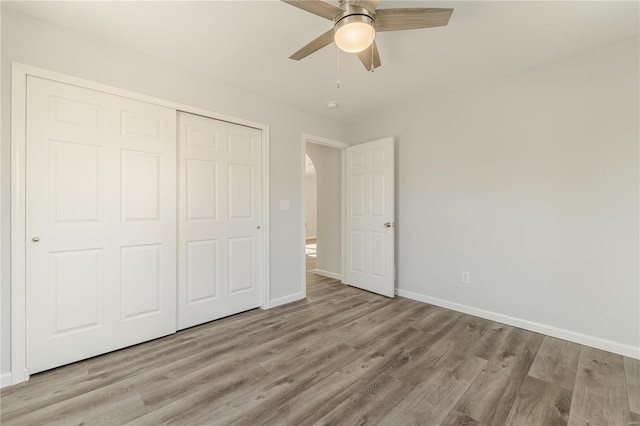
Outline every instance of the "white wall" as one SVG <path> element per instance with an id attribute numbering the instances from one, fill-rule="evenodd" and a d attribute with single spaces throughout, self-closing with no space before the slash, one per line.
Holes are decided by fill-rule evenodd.
<path id="1" fill-rule="evenodd" d="M 554 327 L 636 348 L 640 345 L 639 288 L 639 82 L 639 43 L 637 37 L 532 69 L 477 89 L 385 110 L 358 120 L 351 140 L 361 142 L 391 135 L 397 136 L 397 236 L 399 289 Z M 462 269 L 471 273 L 471 285 L 459 283 Z"/>
<path id="2" fill-rule="evenodd" d="M 305 208 L 306 220 L 306 238 L 316 238 L 317 236 L 317 180 L 315 173 L 314 175 L 306 175 L 305 180 L 305 192 L 306 204 Z"/>
<path id="3" fill-rule="evenodd" d="M 341 215 L 342 191 L 342 151 L 339 149 L 312 143 L 306 143 L 306 154 L 311 158 L 316 171 L 317 193 L 317 248 L 316 269 L 341 275 L 342 261 L 342 222 Z"/>
<path id="4" fill-rule="evenodd" d="M 300 138 L 302 133 L 321 134 L 331 138 L 344 139 L 348 128 L 343 124 L 219 81 L 215 81 L 204 75 L 160 62 L 147 57 L 34 19 L 7 9 L 2 8 L 2 80 L 1 179 L 2 247 L 1 278 L 2 284 L 1 373 L 10 370 L 10 285 L 9 281 L 10 251 L 9 219 L 10 205 L 10 126 L 10 62 L 14 61 L 59 72 L 230 115 L 271 125 L 271 178 L 270 185 L 271 207 L 271 300 L 300 292 L 301 266 L 289 260 L 299 257 L 299 243 L 303 237 L 299 225 L 301 218 Z M 290 200 L 291 210 L 285 212 L 278 209 L 281 199 Z"/>
<path id="5" fill-rule="evenodd" d="M 308 155 L 304 156 L 306 161 L 305 168 L 305 205 L 306 227 L 306 238 L 316 238 L 317 234 L 317 180 L 315 168 L 312 161 Z"/>

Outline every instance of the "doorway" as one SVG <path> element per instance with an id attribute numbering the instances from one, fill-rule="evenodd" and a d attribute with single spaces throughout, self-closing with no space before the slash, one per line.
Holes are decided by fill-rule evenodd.
<path id="1" fill-rule="evenodd" d="M 307 153 L 305 156 L 305 181 L 304 181 L 306 196 L 305 201 L 306 205 L 305 224 L 305 242 L 306 270 L 307 274 L 314 273 L 316 268 L 317 250 L 317 176 L 315 166 Z"/>
<path id="2" fill-rule="evenodd" d="M 319 285 L 330 282 L 342 282 L 344 261 L 344 151 L 349 145 L 316 137 L 305 135 L 303 139 L 303 202 L 304 206 L 303 223 L 303 282 L 305 294 L 310 285 Z"/>
<path id="3" fill-rule="evenodd" d="M 303 134 L 301 163 L 302 183 L 302 204 L 301 237 L 302 293 L 306 296 L 308 291 L 327 291 L 317 287 L 321 283 L 329 284 L 342 283 L 385 296 L 395 297 L 395 184 L 395 140 L 390 137 L 353 146 Z M 316 185 L 315 212 L 316 226 L 315 245 L 312 232 L 307 233 L 307 208 L 313 208 L 313 202 L 307 203 L 307 163 L 311 163 L 315 171 Z"/>

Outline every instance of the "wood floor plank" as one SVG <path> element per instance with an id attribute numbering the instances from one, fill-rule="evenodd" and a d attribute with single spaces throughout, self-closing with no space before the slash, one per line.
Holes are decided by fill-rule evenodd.
<path id="1" fill-rule="evenodd" d="M 486 360 L 475 357 L 469 357 L 457 354 L 449 358 L 441 360 L 440 364 L 434 368 L 433 374 L 416 386 L 413 391 L 384 418 L 380 425 L 394 426 L 401 424 L 432 425 L 441 423 L 486 364 Z"/>
<path id="2" fill-rule="evenodd" d="M 280 405 L 276 411 L 267 414 L 267 419 L 285 419 L 288 424 L 309 425 L 319 421 L 322 417 L 326 416 L 334 409 L 351 396 L 351 390 L 357 387 L 358 390 L 367 389 L 374 389 L 381 386 L 380 381 L 388 381 L 388 375 L 370 372 L 383 370 L 393 362 L 387 358 L 378 359 L 369 359 L 361 366 L 364 376 L 360 376 L 360 372 L 353 362 L 348 364 L 349 369 L 342 369 L 327 377 L 320 378 L 309 385 Z M 251 417 L 242 417 L 240 423 L 245 423 Z M 256 414 L 264 413 L 259 410 Z M 359 357 L 356 362 L 363 359 Z"/>
<path id="3" fill-rule="evenodd" d="M 572 403 L 568 425 L 626 425 L 629 421 L 629 404 L 626 387 L 624 365 L 622 356 L 593 348 L 582 346 L 572 398 Z"/>
<path id="4" fill-rule="evenodd" d="M 416 317 L 420 317 L 425 313 L 431 310 L 431 306 L 414 302 L 408 305 L 403 305 L 403 311 L 387 318 L 387 320 L 376 325 L 358 335 L 353 335 L 348 344 L 353 347 L 362 350 L 370 346 L 380 339 L 384 339 L 390 336 L 395 335 L 400 327 L 411 327 L 414 323 Z"/>
<path id="5" fill-rule="evenodd" d="M 562 387 L 569 390 L 573 390 L 580 352 L 580 345 L 575 343 L 547 336 L 546 335 L 528 375 L 539 379 Z"/>
<path id="6" fill-rule="evenodd" d="M 216 380 L 208 386 L 202 386 L 179 395 L 173 398 L 168 398 L 164 396 L 172 391 L 168 388 L 157 389 L 152 393 L 142 395 L 143 400 L 154 402 L 154 405 L 147 406 L 148 413 L 129 420 L 127 424 L 138 425 L 155 425 L 173 422 L 178 424 L 187 421 L 187 413 L 192 416 L 208 411 L 215 407 L 222 406 L 247 393 L 258 387 L 263 386 L 274 379 L 258 367 L 248 371 L 246 375 L 239 377 L 228 377 L 232 380 Z M 161 404 L 157 404 L 161 400 L 166 400 Z"/>
<path id="7" fill-rule="evenodd" d="M 358 356 L 341 366 L 333 375 L 318 377 L 312 382 L 306 384 L 300 391 L 293 393 L 289 399 L 280 403 L 277 410 L 264 411 L 264 407 L 259 407 L 251 413 L 246 413 L 242 420 L 248 422 L 260 416 L 260 421 L 281 418 L 286 418 L 290 424 L 312 424 L 329 413 L 338 405 L 359 389 L 359 386 L 367 386 L 378 377 L 391 371 L 407 361 L 406 354 L 418 345 L 421 340 L 417 337 L 424 333 L 414 329 L 403 329 L 395 335 L 385 339 L 378 340 L 375 346 L 367 351 L 357 351 Z"/>
<path id="8" fill-rule="evenodd" d="M 28 381 L 16 385 L 3 388 L 0 397 L 0 403 L 3 413 L 11 412 L 17 409 L 21 406 L 30 404 L 41 395 L 51 395 L 58 390 L 77 381 L 81 382 L 88 379 L 88 367 L 86 361 L 69 365 L 35 375 Z"/>
<path id="9" fill-rule="evenodd" d="M 67 390 L 76 388 L 79 384 L 87 382 L 94 386 L 99 386 L 101 380 L 112 381 L 115 377 L 109 370 L 117 367 L 118 371 L 116 376 L 124 377 L 141 371 L 142 365 L 146 367 L 149 360 L 164 358 L 164 362 L 170 362 L 172 353 L 192 348 L 198 344 L 193 339 L 199 335 L 190 330 L 184 333 L 165 337 L 93 358 L 65 366 L 40 374 L 34 375 L 28 382 L 5 389 L 2 395 L 5 402 L 10 402 L 16 399 L 27 405 L 37 403 L 37 400 L 52 396 L 61 397 Z M 10 412 L 20 404 L 11 404 Z M 177 357 L 185 356 L 182 354 Z"/>
<path id="10" fill-rule="evenodd" d="M 409 393 L 412 388 L 388 375 L 382 375 L 363 386 L 334 409 L 314 423 L 317 425 L 327 425 L 344 424 L 355 425 L 376 424 Z"/>
<path id="11" fill-rule="evenodd" d="M 199 357 L 189 358 L 157 368 L 150 369 L 142 374 L 125 378 L 69 398 L 58 400 L 51 400 L 49 404 L 41 408 L 33 410 L 27 413 L 20 413 L 23 421 L 34 424 L 63 420 L 72 414 L 76 416 L 93 411 L 94 407 L 110 404 L 114 404 L 145 392 L 145 389 L 152 389 L 156 392 L 150 392 L 153 397 L 146 397 L 144 406 L 154 408 L 169 399 L 188 396 L 192 392 L 204 386 L 212 387 L 211 382 L 219 386 L 231 381 L 248 381 L 257 375 L 249 369 L 235 368 L 253 361 L 253 356 L 243 359 L 224 357 L 218 362 L 212 360 L 211 364 L 202 363 Z M 176 374 L 178 370 L 187 375 Z M 158 396 L 159 391 L 165 391 L 160 393 L 164 398 Z M 242 374 L 251 374 L 247 378 Z M 10 414 L 6 419 L 13 419 Z M 129 420 L 121 416 L 124 421 Z"/>
<path id="12" fill-rule="evenodd" d="M 451 410 L 447 417 L 442 421 L 441 426 L 485 426 L 481 424 L 481 423 L 467 415 L 463 414 L 456 410 Z"/>
<path id="13" fill-rule="evenodd" d="M 457 327 L 453 328 L 443 339 L 440 339 L 441 342 L 448 342 L 451 346 L 451 350 L 467 353 L 485 359 L 490 358 L 497 350 L 499 346 L 506 338 L 507 331 L 511 329 L 510 327 L 501 325 L 499 326 L 492 322 L 478 317 L 470 316 L 465 316 L 456 321 Z M 497 347 L 491 345 L 499 345 Z"/>
<path id="14" fill-rule="evenodd" d="M 525 380 L 521 387 L 517 397 L 507 419 L 506 424 L 511 426 L 534 425 L 562 426 L 567 425 L 571 403 L 571 390 L 529 376 Z"/>
<path id="15" fill-rule="evenodd" d="M 488 321 L 488 327 L 480 329 L 480 333 L 471 346 L 470 344 L 469 351 L 475 356 L 487 360 L 494 356 L 502 345 L 513 328 L 509 325 Z"/>
<path id="16" fill-rule="evenodd" d="M 275 333 L 284 334 L 294 332 L 313 324 L 318 324 L 324 321 L 330 320 L 334 321 L 349 319 L 353 319 L 373 311 L 379 308 L 384 300 L 378 300 L 370 302 L 357 298 L 352 298 L 340 303 L 334 307 L 329 306 L 324 310 L 304 317 L 300 317 L 274 325 L 250 334 L 254 341 L 260 344 L 271 340 L 271 333 Z"/>
<path id="17" fill-rule="evenodd" d="M 406 383 L 417 385 L 437 370 L 443 361 L 453 356 L 464 353 L 475 356 L 475 351 L 471 349 L 479 344 L 488 335 L 484 332 L 491 323 L 476 317 L 466 316 L 459 321 L 449 321 L 442 327 L 438 327 L 438 332 L 434 334 L 428 333 L 421 347 L 417 348 L 409 363 L 394 373 L 394 377 Z"/>
<path id="18" fill-rule="evenodd" d="M 640 360 L 627 357 L 624 357 L 624 366 L 630 412 L 640 415 Z"/>
<path id="19" fill-rule="evenodd" d="M 515 328 L 509 335 L 503 344 L 499 352 L 490 359 L 485 367 L 457 403 L 455 409 L 461 413 L 488 425 L 505 423 L 521 385 L 524 381 L 531 366 L 544 337 L 539 334 Z"/>
<path id="20" fill-rule="evenodd" d="M 210 367 L 199 369 L 179 379 L 173 379 L 164 386 L 145 386 L 140 389 L 140 394 L 147 408 L 152 411 L 177 400 L 189 398 L 193 395 L 205 390 L 210 394 L 209 401 L 213 402 L 212 394 L 228 397 L 231 389 L 235 389 L 247 385 L 254 386 L 269 374 L 259 366 L 248 366 L 244 368 L 234 368 L 226 361 Z"/>
<path id="21" fill-rule="evenodd" d="M 408 305 L 407 303 L 392 301 L 370 314 L 360 316 L 348 323 L 336 328 L 331 326 L 323 321 L 327 329 L 325 333 L 318 333 L 317 337 L 308 341 L 299 343 L 292 348 L 288 347 L 280 349 L 281 353 L 277 356 L 270 359 L 261 361 L 260 365 L 271 373 L 285 369 L 293 362 L 302 362 L 312 356 L 318 347 L 324 347 L 328 344 L 335 344 L 339 342 L 350 344 L 353 339 L 378 324 L 382 323 L 388 318 L 396 316 L 399 311 L 403 311 Z M 384 336 L 377 336 L 376 342 L 384 341 Z"/>
<path id="22" fill-rule="evenodd" d="M 28 382 L 2 389 L 0 396 L 0 422 L 4 425 L 73 424 L 140 425 L 175 424 L 303 425 L 312 424 L 430 424 L 487 426 L 497 424 L 566 424 L 566 406 L 571 403 L 568 424 L 606 425 L 638 421 L 638 361 L 584 347 L 577 357 L 577 346 L 491 321 L 400 297 L 391 299 L 341 284 L 333 279 L 307 273 L 307 299 L 268 310 L 252 310 L 178 332 L 172 335 L 35 375 Z"/>
<path id="23" fill-rule="evenodd" d="M 394 317 L 412 305 L 408 299 L 399 299 L 391 303 L 389 303 L 372 313 L 360 317 L 338 327 L 334 333 L 334 337 L 342 341 L 351 343 L 354 339 L 368 332 L 378 325 Z"/>
<path id="24" fill-rule="evenodd" d="M 146 407 L 139 394 L 126 398 L 108 401 L 90 409 L 85 412 L 75 411 L 68 416 L 64 416 L 54 421 L 51 419 L 45 419 L 41 424 L 48 426 L 68 426 L 72 424 L 83 425 L 102 425 L 107 426 L 122 425 L 129 419 L 137 417 L 146 413 Z M 29 422 L 26 424 L 37 424 Z"/>
<path id="25" fill-rule="evenodd" d="M 330 376 L 343 365 L 356 356 L 356 351 L 346 345 L 342 344 L 328 351 L 320 351 L 312 363 L 299 365 L 281 376 L 274 378 L 265 385 L 246 393 L 224 405 L 211 410 L 197 412 L 193 411 L 185 414 L 176 420 L 176 424 L 185 423 L 204 424 L 215 422 L 221 424 L 229 424 L 238 423 L 251 424 L 251 420 L 259 419 L 263 421 L 266 416 L 273 417 L 284 401 L 291 399 L 300 393 L 302 389 L 310 386 L 321 377 Z"/>
<path id="26" fill-rule="evenodd" d="M 2 423 L 9 425 L 66 425 L 74 423 L 80 424 L 86 422 L 105 424 L 122 424 L 127 420 L 127 416 L 137 416 L 146 413 L 146 408 L 138 393 L 124 395 L 118 394 L 102 393 L 97 396 L 91 392 L 30 412 L 25 413 L 18 418 L 7 417 Z"/>
<path id="27" fill-rule="evenodd" d="M 432 312 L 416 324 L 415 323 L 414 328 L 425 331 L 431 334 L 436 334 L 453 322 L 462 314 L 448 309 L 438 308 Z"/>
<path id="28" fill-rule="evenodd" d="M 200 350 L 195 350 L 190 346 L 185 349 L 147 361 L 143 364 L 135 364 L 128 368 L 119 367 L 116 370 L 82 378 L 72 383 L 65 383 L 64 387 L 57 389 L 50 395 L 41 395 L 36 399 L 30 400 L 28 404 L 14 404 L 7 410 L 3 410 L 3 418 L 9 419 L 15 417 L 68 400 L 117 383 L 158 367 L 172 366 L 174 376 L 179 375 L 191 366 L 206 362 L 212 363 L 217 360 L 232 356 L 235 350 L 245 350 L 253 342 L 247 337 L 227 336 L 226 341 L 220 342 L 221 335 L 212 336 L 200 343 Z M 295 331 L 280 337 L 277 331 L 265 332 L 265 337 L 269 340 L 268 346 L 264 346 L 257 351 L 260 355 L 278 345 L 287 345 L 293 342 L 314 338 L 317 332 L 324 329 L 325 325 L 318 323 Z M 245 353 L 244 362 L 249 362 Z"/>
<path id="29" fill-rule="evenodd" d="M 286 418 L 289 424 L 301 425 L 312 424 L 329 414 L 333 409 L 358 391 L 367 388 L 374 388 L 379 385 L 378 380 L 383 376 L 389 376 L 389 373 L 407 361 L 406 353 L 410 350 L 412 343 L 407 342 L 409 346 L 398 347 L 394 348 L 388 347 L 379 352 L 359 352 L 362 356 L 343 366 L 332 376 L 324 378 L 306 389 L 281 405 L 276 415 Z"/>

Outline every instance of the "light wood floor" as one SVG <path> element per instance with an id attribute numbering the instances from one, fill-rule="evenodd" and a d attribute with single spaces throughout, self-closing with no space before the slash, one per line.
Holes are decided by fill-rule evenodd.
<path id="1" fill-rule="evenodd" d="M 388 299 L 349 287 L 330 279 L 308 276 L 308 299 L 267 311 L 255 310 L 197 327 L 147 343 L 32 376 L 29 382 L 1 390 L 2 425 L 134 424 L 138 425 L 177 424 L 301 425 L 305 424 L 464 425 L 625 425 L 640 420 L 640 362 L 628 358 L 403 298 Z"/>

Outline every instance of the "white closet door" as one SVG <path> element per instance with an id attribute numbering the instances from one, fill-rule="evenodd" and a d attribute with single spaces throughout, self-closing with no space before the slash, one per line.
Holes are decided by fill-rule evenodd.
<path id="1" fill-rule="evenodd" d="M 261 131 L 251 128 L 186 113 L 178 112 L 179 165 L 179 185 L 178 330 L 258 307 L 260 303 L 261 189 Z"/>
<path id="2" fill-rule="evenodd" d="M 347 184 L 346 199 L 346 283 L 353 286 L 389 297 L 394 297 L 395 268 L 394 235 L 394 141 L 392 137 L 358 145 L 347 148 L 346 180 Z"/>
<path id="3" fill-rule="evenodd" d="M 91 90 L 28 76 L 27 86 L 26 205 L 26 287 L 27 367 L 31 374 L 175 332 L 176 281 L 176 114 L 173 110 Z"/>

